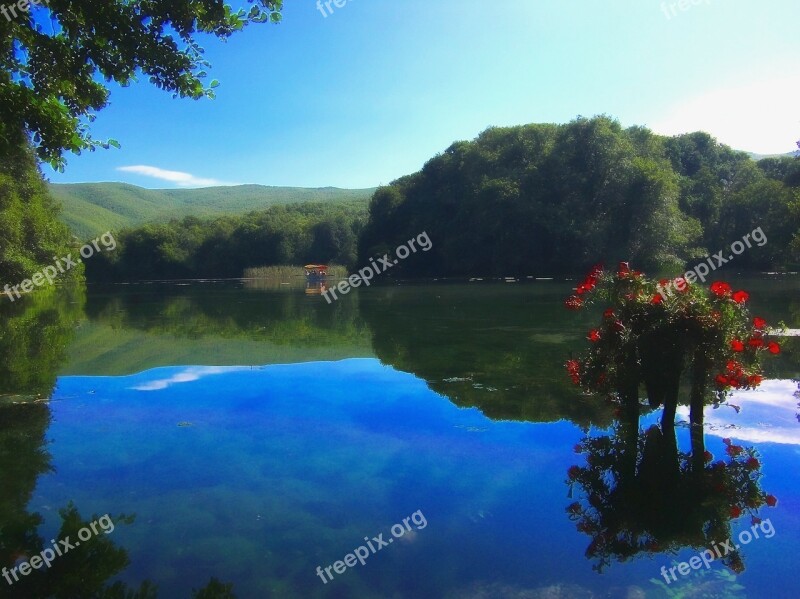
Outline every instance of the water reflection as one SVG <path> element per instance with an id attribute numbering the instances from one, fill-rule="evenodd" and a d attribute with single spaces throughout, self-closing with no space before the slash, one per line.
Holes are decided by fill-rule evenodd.
<path id="1" fill-rule="evenodd" d="M 117 406 L 101 403 L 124 394 L 114 387 L 99 405 L 123 415 L 152 414 L 151 396 L 162 391 L 176 412 L 161 435 L 171 439 L 179 422 L 195 420 L 199 394 L 208 390 L 210 406 L 220 398 L 253 392 L 252 406 L 261 406 L 260 426 L 270 423 L 280 433 L 293 422 L 319 417 L 302 409 L 311 400 L 288 373 L 283 389 L 290 416 L 275 423 L 256 382 L 231 392 L 239 378 L 219 366 L 247 366 L 375 356 L 394 369 L 412 373 L 426 394 L 405 389 L 392 377 L 357 396 L 347 384 L 367 384 L 363 374 L 341 377 L 339 390 L 308 383 L 342 412 L 341 439 L 337 446 L 311 452 L 320 471 L 330 470 L 331 454 L 346 452 L 347 468 L 336 481 L 324 475 L 314 494 L 301 494 L 306 519 L 319 516 L 323 501 L 339 501 L 332 489 L 350 475 L 352 495 L 369 479 L 376 497 L 390 487 L 402 498 L 413 488 L 421 501 L 401 509 L 417 509 L 435 494 L 432 490 L 464 487 L 461 498 L 439 514 L 439 525 L 471 497 L 492 497 L 470 508 L 471 526 L 482 526 L 482 537 L 474 538 L 453 519 L 449 535 L 459 538 L 459 553 L 446 558 L 466 576 L 462 596 L 488 597 L 512 592 L 504 580 L 493 583 L 491 573 L 502 570 L 511 581 L 528 557 L 520 548 L 549 536 L 541 529 L 558 526 L 510 516 L 528 508 L 531 498 L 560 512 L 559 480 L 570 461 L 551 469 L 555 479 L 540 489 L 558 451 L 575 443 L 562 433 L 544 441 L 545 430 L 505 421 L 552 422 L 551 430 L 576 424 L 584 431 L 602 429 L 610 432 L 586 437 L 577 447 L 584 461 L 571 469 L 574 500 L 568 512 L 581 532 L 590 537 L 587 555 L 600 570 L 614 563 L 728 539 L 739 509 L 743 518 L 755 517 L 767 497 L 760 485 L 761 458 L 751 449 L 730 444 L 732 454 L 708 461 L 702 436 L 694 436 L 691 451 L 681 452 L 674 432 L 664 435 L 658 427 L 643 431 L 608 404 L 578 395 L 564 374 L 563 363 L 582 342 L 587 322 L 575 321 L 560 306 L 564 288 L 557 285 L 495 286 L 444 285 L 372 288 L 367 294 L 356 291 L 330 305 L 304 285 L 288 289 L 211 282 L 199 284 L 156 284 L 95 290 L 87 297 L 74 292 L 33 296 L 18 304 L 2 306 L 0 393 L 31 399 L 50 397 L 58 375 L 127 375 L 169 365 L 181 368 L 147 375 Z M 0 465 L 4 484 L 0 493 L 0 559 L 5 565 L 44 546 L 51 535 L 41 536 L 42 516 L 28 508 L 37 479 L 53 471 L 44 436 L 51 422 L 47 403 L 10 404 L 8 398 L 0 409 Z M 767 413 L 774 424 L 776 402 L 744 399 L 740 416 L 724 408 L 707 415 L 706 430 L 719 437 L 732 436 L 752 442 L 796 437 L 796 399 L 786 392 L 787 379 L 797 376 L 798 353 L 792 339 L 769 368 L 780 402 L 781 430 L 762 426 Z M 279 480 L 306 488 L 309 469 L 298 462 L 320 439 L 306 439 L 300 430 L 268 440 L 261 429 L 251 432 L 259 444 L 218 455 L 220 432 L 208 430 L 208 455 L 219 457 L 218 469 L 199 468 L 197 482 L 225 471 L 232 456 L 260 456 L 267 441 L 286 469 L 268 480 L 271 490 Z M 71 381 L 58 399 L 65 408 L 61 435 L 77 422 L 92 423 L 91 431 L 108 442 L 115 437 L 85 386 L 73 390 Z M 109 559 L 89 557 L 98 595 L 117 596 L 113 581 L 125 567 L 127 556 L 112 534 L 102 549 Z M 133 450 L 111 455 L 102 469 L 111 485 L 121 475 L 111 467 L 153 446 L 155 431 L 128 430 Z M 169 467 L 154 478 L 151 498 L 158 498 L 159 484 L 179 483 L 198 448 L 179 445 Z M 439 409 L 419 379 L 459 408 L 476 407 L 496 422 L 490 424 L 464 409 L 433 426 Z M 316 561 L 300 566 L 272 565 L 270 581 L 292 581 L 296 588 L 317 588 L 304 578 Z M 352 447 L 354 426 L 366 436 L 392 430 L 391 443 L 382 440 L 383 464 L 359 458 L 376 452 L 371 441 Z M 485 579 L 475 587 L 467 578 L 487 548 L 508 545 L 508 552 L 480 573 Z M 517 463 L 515 457 L 538 443 L 538 456 L 549 455 L 540 472 Z M 25 597 L 46 596 L 70 579 L 42 579 Z M 777 293 L 768 304 L 774 321 L 786 318 L 789 300 Z M 362 407 L 372 405 L 376 413 L 355 424 L 349 420 L 357 411 L 345 398 Z M 379 528 L 380 516 L 373 514 L 375 522 L 348 523 L 354 535 Z M 330 370 L 308 367 L 302 380 L 341 374 L 332 364 Z M 187 526 L 214 508 L 200 504 L 187 511 Z M 63 518 L 72 528 L 82 521 L 77 509 L 66 505 Z M 519 596 L 543 588 L 521 575 Z M 225 585 L 214 582 L 203 597 L 228 596 Z M 743 558 L 735 552 L 725 562 L 736 573 L 745 567 Z M 240 434 L 253 415 L 236 422 L 231 442 L 242 443 Z M 399 394 L 390 410 L 379 390 L 389 387 Z M 233 486 L 224 495 L 240 503 L 247 489 Z M 393 444 L 411 439 L 419 445 L 395 453 Z M 130 596 L 148 596 L 149 588 L 136 582 Z M 69 463 L 76 463 L 73 445 L 61 441 Z M 255 469 L 249 461 L 241 466 L 251 485 Z M 341 553 L 331 539 L 321 558 Z M 403 407 L 423 421 L 397 419 Z M 454 474 L 467 471 L 461 455 L 469 455 L 471 477 Z M 748 431 L 772 433 L 770 439 L 747 437 Z M 440 579 L 432 596 L 453 585 Z M 69 569 L 89 577 L 82 561 Z M 343 522 L 328 532 L 338 542 Z M 391 572 L 375 570 L 367 574 L 377 580 Z M 541 579 L 555 566 L 549 564 L 536 572 Z M 174 501 L 165 496 L 157 506 L 166 509 Z M 154 474 L 145 454 L 141 470 Z M 63 596 L 76 596 L 73 587 L 65 586 Z M 183 404 L 175 404 L 176 394 L 186 393 Z M 306 536 L 320 532 L 306 523 Z M 194 426 L 181 431 L 207 434 Z M 420 444 L 428 448 L 419 462 Z M 105 449 L 95 438 L 95 451 Z"/>
<path id="2" fill-rule="evenodd" d="M 377 356 L 384 363 L 424 379 L 432 389 L 462 407 L 477 407 L 491 418 L 543 422 L 567 419 L 580 425 L 608 427 L 614 418 L 610 406 L 582 397 L 564 376 L 563 363 L 582 342 L 591 314 L 582 315 L 587 321 L 571 318 L 559 302 L 569 283 L 532 285 L 436 285 L 372 288 L 366 293 L 354 292 L 329 305 L 318 293 L 323 282 L 309 288 L 304 278 L 289 287 L 278 282 L 248 281 L 243 284 L 218 281 L 120 286 L 94 290 L 87 299 L 79 290 L 48 295 L 37 294 L 20 303 L 0 305 L 0 393 L 48 397 L 58 374 L 126 375 L 161 366 L 196 365 L 258 365 Z M 788 379 L 800 376 L 800 337 L 785 341 L 782 355 L 766 364 L 769 379 Z M 788 309 L 788 297 L 766 292 L 765 313 L 780 321 Z"/>
<path id="3" fill-rule="evenodd" d="M 592 538 L 586 550 L 586 557 L 594 562 L 596 570 L 601 571 L 615 561 L 624 562 L 640 554 L 672 553 L 687 547 L 705 550 L 732 538 L 731 521 L 747 515 L 755 525 L 760 522 L 759 509 L 766 504 L 774 504 L 775 498 L 761 489 L 761 460 L 756 448 L 739 446 L 726 439 L 726 456 L 717 460 L 703 447 L 702 436 L 692 435 L 692 446 L 689 452 L 679 452 L 675 428 L 663 430 L 656 424 L 641 432 L 637 418 L 616 422 L 610 435 L 588 436 L 575 447 L 575 452 L 585 456 L 585 464 L 572 466 L 568 473 L 569 493 L 581 497 L 566 508 L 578 531 Z M 722 562 L 738 575 L 745 569 L 739 550 L 722 555 Z"/>
<path id="4" fill-rule="evenodd" d="M 0 395 L 16 395 L 25 398 L 49 398 L 56 383 L 56 374 L 67 358 L 68 348 L 75 334 L 75 328 L 84 315 L 85 292 L 81 287 L 73 286 L 57 292 L 42 292 L 30 295 L 17 302 L 0 301 Z"/>
<path id="5" fill-rule="evenodd" d="M 46 434 L 51 422 L 51 410 L 45 402 L 0 404 L 0 470 L 3 480 L 0 490 L 0 565 L 3 569 L 0 579 L 0 597 L 23 599 L 54 597 L 85 598 L 153 599 L 157 597 L 156 587 L 147 580 L 134 587 L 114 579 L 128 567 L 130 560 L 127 550 L 119 545 L 112 535 L 107 535 L 103 532 L 134 523 L 134 516 L 112 515 L 113 527 L 105 525 L 87 541 L 77 542 L 79 531 L 100 519 L 97 514 L 85 519 L 72 502 L 57 511 L 61 521 L 59 529 L 45 536 L 41 532 L 47 528 L 42 514 L 28 510 L 39 476 L 54 472 L 50 454 L 46 448 Z M 213 579 L 195 595 L 207 599 L 231 597 L 232 587 Z M 59 551 L 69 547 L 61 556 L 50 551 L 51 566 L 40 565 L 25 575 L 18 568 L 25 563 L 33 565 L 31 559 L 57 544 Z"/>

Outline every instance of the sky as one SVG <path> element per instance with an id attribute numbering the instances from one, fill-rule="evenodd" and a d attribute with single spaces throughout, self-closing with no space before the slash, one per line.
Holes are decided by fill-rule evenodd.
<path id="1" fill-rule="evenodd" d="M 111 105 L 100 112 L 91 130 L 96 139 L 118 139 L 123 148 L 68 156 L 64 174 L 43 166 L 46 177 L 57 183 L 120 181 L 150 188 L 200 187 L 251 183 L 278 186 L 364 188 L 377 186 L 414 172 L 455 141 L 473 139 L 485 128 L 547 122 L 566 123 L 579 116 L 610 115 L 626 126 L 643 125 L 667 135 L 703 129 L 734 148 L 764 154 L 793 152 L 800 134 L 799 0 L 565 0 L 501 0 L 491 3 L 475 0 L 348 0 L 330 13 L 313 0 L 286 0 L 282 24 L 255 25 L 225 41 L 200 38 L 213 67 L 209 76 L 222 82 L 215 100 L 176 99 L 142 81 L 125 89 L 111 84 Z"/>

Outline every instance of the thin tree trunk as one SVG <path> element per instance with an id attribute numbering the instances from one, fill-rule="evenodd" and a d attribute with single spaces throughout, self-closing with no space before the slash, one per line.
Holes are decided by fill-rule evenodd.
<path id="1" fill-rule="evenodd" d="M 695 354 L 692 370 L 692 382 L 690 412 L 690 420 L 692 455 L 692 467 L 697 473 L 705 467 L 704 424 L 704 412 L 708 366 L 704 355 L 699 351 Z"/>

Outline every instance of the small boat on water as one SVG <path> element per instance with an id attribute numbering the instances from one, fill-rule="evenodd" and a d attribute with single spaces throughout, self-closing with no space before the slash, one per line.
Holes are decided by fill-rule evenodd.
<path id="1" fill-rule="evenodd" d="M 311 264 L 304 267 L 307 280 L 312 281 L 316 281 L 323 280 L 327 277 L 328 269 L 328 265 L 321 265 Z"/>

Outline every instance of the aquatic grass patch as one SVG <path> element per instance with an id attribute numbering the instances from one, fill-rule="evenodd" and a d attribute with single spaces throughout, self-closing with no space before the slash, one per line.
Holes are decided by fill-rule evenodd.
<path id="1" fill-rule="evenodd" d="M 250 279 L 263 279 L 287 281 L 305 278 L 305 270 L 302 266 L 288 265 L 280 266 L 265 266 L 248 268 L 244 270 L 243 278 Z M 337 265 L 333 264 L 328 266 L 328 278 L 337 279 L 345 279 L 348 275 L 347 268 L 341 265 Z"/>

